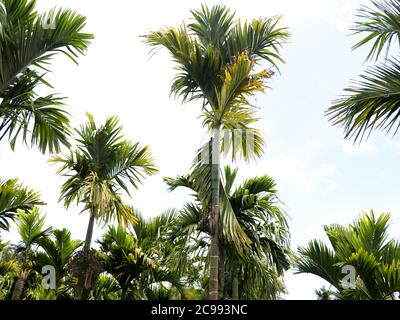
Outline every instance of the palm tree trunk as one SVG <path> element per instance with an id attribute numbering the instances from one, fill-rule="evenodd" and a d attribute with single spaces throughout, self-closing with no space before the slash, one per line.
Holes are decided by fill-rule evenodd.
<path id="1" fill-rule="evenodd" d="M 210 229 L 211 236 L 210 255 L 210 267 L 209 290 L 209 300 L 218 300 L 219 290 L 219 279 L 218 275 L 219 263 L 219 225 L 220 199 L 219 195 L 220 173 L 219 175 L 220 167 L 220 126 L 218 125 L 214 127 L 213 132 L 211 156 L 212 160 L 211 167 L 211 206 Z"/>
<path id="2" fill-rule="evenodd" d="M 221 242 L 220 240 L 219 247 L 219 255 L 220 253 L 219 262 L 219 275 L 218 273 L 219 279 L 219 299 L 223 299 L 224 297 L 225 277 L 225 258 L 223 246 L 222 247 Z"/>
<path id="3" fill-rule="evenodd" d="M 15 285 L 14 288 L 11 300 L 20 300 L 22 296 L 28 274 L 28 271 L 27 271 L 25 266 L 23 266 L 20 273 Z"/>
<path id="4" fill-rule="evenodd" d="M 85 241 L 83 249 L 84 252 L 88 252 L 90 250 L 91 242 L 93 234 L 94 227 L 95 217 L 96 210 L 92 208 L 87 230 L 86 235 Z"/>
<path id="5" fill-rule="evenodd" d="M 232 299 L 235 300 L 239 300 L 239 284 L 238 273 L 238 269 L 236 265 L 235 264 L 232 268 Z"/>
<path id="6" fill-rule="evenodd" d="M 95 220 L 96 214 L 96 210 L 92 207 L 90 217 L 87 229 L 85 241 L 83 249 L 84 255 L 85 256 L 89 253 L 93 234 Z M 84 291 L 84 287 L 86 275 L 85 271 L 86 267 L 84 264 L 82 267 L 82 272 L 78 278 L 78 283 L 76 288 L 76 292 L 75 299 L 77 300 L 81 300 L 83 299 Z"/>

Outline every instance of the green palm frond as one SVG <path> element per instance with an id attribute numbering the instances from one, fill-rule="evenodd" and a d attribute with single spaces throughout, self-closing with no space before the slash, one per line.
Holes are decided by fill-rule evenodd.
<path id="1" fill-rule="evenodd" d="M 38 242 L 40 238 L 48 236 L 51 228 L 44 229 L 45 220 L 45 216 L 41 215 L 38 208 L 34 207 L 31 211 L 27 213 L 20 210 L 18 212 L 18 217 L 17 228 L 23 244 L 27 248 Z"/>
<path id="2" fill-rule="evenodd" d="M 256 61 L 264 60 L 270 63 L 271 65 L 279 70 L 277 62 L 285 62 L 280 55 L 280 49 L 284 43 L 286 43 L 290 36 L 287 28 L 277 27 L 282 17 L 278 16 L 274 17 L 265 19 L 255 19 L 249 22 L 242 23 L 239 21 L 233 29 L 227 40 L 227 53 L 229 58 L 236 56 L 242 52 L 247 51 L 250 57 Z"/>
<path id="3" fill-rule="evenodd" d="M 117 280 L 112 276 L 108 274 L 103 273 L 101 274 L 100 274 L 96 281 L 96 282 L 92 291 L 92 295 L 94 300 L 119 300 L 120 298 L 120 293 L 121 289 L 119 285 Z"/>
<path id="4" fill-rule="evenodd" d="M 386 47 L 386 57 L 393 40 L 397 40 L 399 44 L 400 38 L 400 8 L 397 0 L 373 0 L 372 3 L 374 7 L 370 8 L 366 6 L 362 6 L 358 12 L 357 17 L 362 19 L 362 21 L 357 21 L 355 26 L 352 29 L 356 34 L 367 33 L 365 37 L 353 46 L 353 50 L 372 41 L 373 45 L 366 59 L 371 61 L 374 57 L 378 59 L 382 51 Z"/>
<path id="5" fill-rule="evenodd" d="M 11 179 L 9 180 L 0 180 L 0 229 L 8 230 L 9 226 L 9 221 L 15 218 L 19 210 L 25 210 L 29 211 L 35 206 L 45 204 L 42 202 L 40 194 L 23 186 L 19 183 L 17 179 Z"/>
<path id="6" fill-rule="evenodd" d="M 80 248 L 83 244 L 83 242 L 79 240 L 72 240 L 71 233 L 65 228 L 61 230 L 56 229 L 52 231 L 49 237 L 45 237 L 41 238 L 37 241 L 38 245 L 45 251 L 43 252 L 38 252 L 33 260 L 37 263 L 40 267 L 47 264 L 55 267 L 56 271 L 56 275 L 58 280 L 62 278 L 66 275 L 67 271 L 67 266 L 71 258 L 78 248 Z"/>
<path id="7" fill-rule="evenodd" d="M 217 48 L 222 48 L 229 35 L 234 22 L 234 15 L 225 5 L 216 5 L 209 9 L 206 5 L 202 4 L 200 10 L 192 10 L 191 12 L 195 21 L 188 26 L 191 31 L 195 34 L 205 48 L 211 45 Z"/>
<path id="8" fill-rule="evenodd" d="M 335 256 L 334 252 L 330 249 L 323 243 L 320 241 L 314 240 L 310 241 L 307 247 L 300 247 L 299 250 L 300 258 L 296 261 L 295 266 L 299 273 L 308 273 L 316 275 L 322 278 L 328 282 L 334 287 L 339 289 L 339 283 L 338 279 L 342 277 L 341 268 L 336 265 L 340 262 Z"/>
<path id="9" fill-rule="evenodd" d="M 363 214 L 348 227 L 337 225 L 325 226 L 325 230 L 332 245 L 333 251 L 320 241 L 314 240 L 305 248 L 299 248 L 300 257 L 296 263 L 296 267 L 299 273 L 305 272 L 314 274 L 326 280 L 338 290 L 336 297 L 340 299 L 370 300 L 393 299 L 400 288 L 399 268 L 400 262 L 398 255 L 400 249 L 398 241 L 388 239 L 387 229 L 389 224 L 390 214 L 382 214 L 377 218 L 372 210 L 371 212 Z M 351 274 L 351 279 L 344 276 Z M 347 283 L 350 279 L 354 283 Z"/>
<path id="10" fill-rule="evenodd" d="M 344 128 L 345 138 L 360 141 L 368 137 L 373 130 L 383 130 L 389 133 L 392 129 L 396 135 L 400 125 L 400 82 L 399 78 L 400 72 L 400 61 L 397 59 L 392 59 L 383 64 L 379 64 L 369 69 L 354 86 L 344 89 L 350 94 L 335 102 L 326 113 L 333 125 L 337 125 Z"/>
<path id="11" fill-rule="evenodd" d="M 38 96 L 35 88 L 41 84 L 52 87 L 44 78 L 45 74 L 40 74 L 39 71 L 47 72 L 52 57 L 58 53 L 62 53 L 70 58 L 75 62 L 77 57 L 85 52 L 93 36 L 82 32 L 86 22 L 86 18 L 71 10 L 59 9 L 40 14 L 35 11 L 35 1 L 23 0 L 3 0 L 2 5 L 0 43 L 0 96 L 1 100 L 0 109 L 0 140 L 7 136 L 13 149 L 18 138 L 25 142 L 37 146 L 43 153 L 47 151 L 56 152 L 60 150 L 61 145 L 68 145 L 69 127 L 68 113 L 62 107 L 63 98 L 51 94 L 46 96 Z M 54 26 L 48 25 L 49 21 L 53 22 Z"/>

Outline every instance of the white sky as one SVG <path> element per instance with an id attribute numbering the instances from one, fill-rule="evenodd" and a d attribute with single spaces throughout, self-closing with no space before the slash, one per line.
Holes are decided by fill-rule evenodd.
<path id="1" fill-rule="evenodd" d="M 265 156 L 256 163 L 250 165 L 240 164 L 240 179 L 267 173 L 276 179 L 281 199 L 285 202 L 291 219 L 292 246 L 294 250 L 314 237 L 326 239 L 321 226 L 332 223 L 349 224 L 363 209 L 390 212 L 393 216 L 392 232 L 399 229 L 399 207 L 397 201 L 400 192 L 398 162 L 400 154 L 400 143 L 398 139 L 378 134 L 358 148 L 343 140 L 341 130 L 330 125 L 323 114 L 325 110 L 347 84 L 367 67 L 363 63 L 368 48 L 352 52 L 350 48 L 357 38 L 349 35 L 356 8 L 368 0 L 280 0 L 254 1 L 250 5 L 244 1 L 219 1 L 236 11 L 238 17 L 246 18 L 284 14 L 282 25 L 288 26 L 293 35 L 281 54 L 288 63 L 281 67 L 282 74 L 269 83 L 272 89 L 257 98 L 260 120 L 259 126 L 267 142 Z M 150 145 L 161 173 L 147 180 L 141 188 L 133 194 L 132 204 L 148 216 L 156 215 L 170 207 L 180 208 L 189 198 L 183 191 L 168 193 L 161 177 L 186 173 L 196 150 L 204 139 L 204 132 L 201 128 L 198 104 L 183 105 L 169 96 L 170 83 L 174 75 L 173 65 L 168 55 L 161 52 L 148 61 L 148 49 L 138 36 L 164 26 L 175 26 L 189 17 L 189 10 L 200 7 L 199 1 L 96 1 L 38 0 L 38 9 L 43 10 L 56 6 L 71 7 L 88 17 L 87 31 L 95 34 L 95 39 L 86 56 L 79 59 L 80 66 L 76 66 L 63 57 L 56 59 L 53 64 L 54 73 L 48 77 L 58 92 L 67 97 L 73 125 L 81 124 L 85 119 L 84 115 L 88 110 L 99 123 L 111 114 L 119 115 L 128 138 Z M 43 210 L 47 215 L 47 223 L 56 228 L 68 227 L 76 238 L 84 238 L 88 217 L 73 205 L 67 212 L 57 201 L 62 180 L 55 174 L 56 168 L 47 163 L 48 157 L 19 144 L 14 154 L 4 141 L 0 146 L 0 178 L 18 177 L 28 186 L 40 191 L 48 204 Z M 286 281 L 289 292 L 287 299 L 315 299 L 314 291 L 325 283 L 314 276 L 294 275 L 289 271 Z M 5 239 L 18 240 L 16 232 L 0 234 Z M 103 230 L 96 230 L 95 237 L 101 234 Z M 219 2 L 203 1 L 210 5 Z"/>

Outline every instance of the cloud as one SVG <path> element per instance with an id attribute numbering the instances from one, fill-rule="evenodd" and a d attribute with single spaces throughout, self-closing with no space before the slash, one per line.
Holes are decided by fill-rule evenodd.
<path id="1" fill-rule="evenodd" d="M 343 153 L 349 156 L 355 156 L 362 155 L 371 154 L 375 153 L 378 149 L 379 148 L 370 141 L 371 140 L 365 141 L 364 141 L 360 144 L 356 143 L 355 145 L 352 141 L 346 140 L 342 140 L 338 143 L 341 148 Z"/>
<path id="2" fill-rule="evenodd" d="M 325 163 L 318 165 L 312 165 L 316 168 L 310 168 L 310 164 L 297 158 L 281 157 L 283 158 L 272 160 L 268 160 L 265 162 L 269 172 L 273 175 L 280 185 L 286 185 L 294 187 L 303 192 L 312 193 L 326 191 L 331 191 L 336 188 L 335 177 L 337 173 L 336 165 L 331 163 Z"/>

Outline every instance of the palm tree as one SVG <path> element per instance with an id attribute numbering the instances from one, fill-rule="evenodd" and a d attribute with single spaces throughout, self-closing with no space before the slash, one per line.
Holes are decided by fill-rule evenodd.
<path id="1" fill-rule="evenodd" d="M 129 195 L 129 186 L 136 188 L 145 176 L 155 174 L 157 170 L 147 145 L 143 147 L 136 143 L 126 141 L 121 133 L 122 128 L 117 117 L 108 117 L 103 126 L 97 127 L 92 116 L 88 114 L 88 121 L 77 130 L 77 149 L 64 156 L 55 156 L 49 161 L 62 164 L 58 172 L 68 178 L 62 186 L 60 198 L 67 208 L 75 201 L 85 205 L 84 210 L 89 212 L 90 216 L 83 250 L 84 254 L 89 254 L 93 232 L 95 222 L 106 224 L 113 220 L 117 220 L 120 225 L 135 224 L 137 220 L 132 208 L 123 203 L 122 198 L 123 191 Z M 82 283 L 78 288 L 78 300 L 82 295 Z"/>
<path id="2" fill-rule="evenodd" d="M 83 242 L 79 240 L 72 240 L 70 231 L 65 228 L 61 230 L 56 229 L 52 231 L 49 237 L 44 237 L 38 240 L 37 242 L 44 251 L 35 253 L 33 260 L 40 273 L 42 267 L 46 265 L 52 265 L 55 269 L 56 280 L 55 297 L 57 298 L 59 288 L 65 280 L 65 279 L 68 274 L 68 264 L 71 258 L 78 248 L 82 246 Z"/>
<path id="3" fill-rule="evenodd" d="M 41 216 L 38 208 L 34 207 L 31 212 L 27 212 L 19 211 L 18 218 L 18 223 L 17 225 L 19 234 L 21 238 L 21 244 L 19 245 L 19 249 L 21 256 L 21 264 L 19 276 L 15 284 L 12 296 L 12 300 L 19 300 L 22 296 L 27 278 L 30 271 L 30 260 L 34 251 L 34 246 L 37 246 L 40 239 L 47 236 L 52 228 L 43 229 L 45 221 L 45 216 Z"/>
<path id="4" fill-rule="evenodd" d="M 220 250 L 221 255 L 219 263 L 220 287 L 220 297 L 239 299 L 239 285 L 241 290 L 240 298 L 256 299 L 275 298 L 283 291 L 284 287 L 282 280 L 283 272 L 289 268 L 291 253 L 289 246 L 289 236 L 286 213 L 280 208 L 280 201 L 277 196 L 276 184 L 272 178 L 268 176 L 255 177 L 245 181 L 234 190 L 234 186 L 238 171 L 227 166 L 224 169 L 223 182 L 220 188 L 220 197 L 224 207 L 229 207 L 233 213 L 242 233 L 249 240 L 250 248 L 243 254 L 230 240 L 230 229 L 228 221 L 223 221 L 219 241 L 221 245 Z M 207 209 L 210 201 L 202 197 L 202 187 L 196 175 L 190 174 L 175 179 L 164 178 L 172 191 L 178 187 L 185 187 L 194 192 L 195 201 L 186 205 L 171 233 L 175 237 L 184 236 L 187 240 L 183 243 L 190 248 L 189 252 L 194 256 L 200 256 L 204 252 L 200 249 L 209 245 L 205 235 L 210 234 L 207 225 Z M 177 253 L 181 259 L 186 259 L 189 253 L 182 258 L 181 250 L 188 252 L 188 248 L 183 249 L 177 245 Z"/>
<path id="5" fill-rule="evenodd" d="M 68 114 L 63 107 L 63 98 L 53 94 L 39 97 L 35 89 L 42 84 L 52 87 L 44 78 L 44 72 L 48 72 L 51 58 L 58 53 L 63 53 L 76 63 L 76 58 L 85 52 L 93 35 L 81 32 L 86 23 L 86 18 L 71 10 L 60 9 L 41 14 L 35 11 L 35 0 L 0 0 L 0 141 L 7 136 L 13 149 L 18 138 L 21 138 L 24 143 L 29 143 L 38 147 L 43 153 L 47 150 L 51 152 L 58 152 L 61 145 L 69 145 L 67 138 L 70 134 Z"/>
<path id="6" fill-rule="evenodd" d="M 187 26 L 184 24 L 177 28 L 167 28 L 144 36 L 146 43 L 155 48 L 163 47 L 168 50 L 177 66 L 178 72 L 171 87 L 171 93 L 181 97 L 183 101 L 201 100 L 203 124 L 211 134 L 211 168 L 210 185 L 211 205 L 209 218 L 211 242 L 210 249 L 210 266 L 209 299 L 218 299 L 219 222 L 220 208 L 219 197 L 220 175 L 220 151 L 221 147 L 227 152 L 231 149 L 233 159 L 239 152 L 248 160 L 255 156 L 261 156 L 263 140 L 258 130 L 249 126 L 255 121 L 254 110 L 247 98 L 265 89 L 264 80 L 273 74 L 266 70 L 254 72 L 255 64 L 266 61 L 275 66 L 277 61 L 282 61 L 279 55 L 279 48 L 288 37 L 286 28 L 277 28 L 279 17 L 253 20 L 243 23 L 234 21 L 234 14 L 225 6 L 217 5 L 209 9 L 205 4 L 200 10 L 191 11 L 194 21 Z M 239 129 L 250 134 L 253 146 L 249 147 L 249 135 L 238 134 L 244 139 L 238 145 L 230 138 L 237 137 Z M 222 128 L 228 133 L 221 145 L 221 132 Z"/>
<path id="7" fill-rule="evenodd" d="M 9 220 L 12 220 L 16 217 L 18 210 L 25 210 L 29 211 L 33 209 L 34 206 L 43 205 L 40 194 L 32 190 L 25 187 L 19 183 L 17 179 L 10 179 L 4 181 L 0 179 L 0 229 L 7 230 L 9 229 Z"/>
<path id="8" fill-rule="evenodd" d="M 365 34 L 364 38 L 354 45 L 354 49 L 373 42 L 372 47 L 366 60 L 377 60 L 383 52 L 387 53 L 384 61 L 368 69 L 354 85 L 345 89 L 347 95 L 335 102 L 326 112 L 333 124 L 344 127 L 345 138 L 352 139 L 356 142 L 368 137 L 373 130 L 383 130 L 388 133 L 392 131 L 396 134 L 400 125 L 400 60 L 394 57 L 387 58 L 393 40 L 400 41 L 400 8 L 397 0 L 372 1 L 374 8 L 363 6 L 358 12 L 358 16 L 362 21 L 357 22 L 353 30 L 357 34 Z"/>
<path id="9" fill-rule="evenodd" d="M 390 214 L 382 214 L 377 218 L 372 210 L 369 214 L 363 213 L 360 217 L 347 227 L 335 224 L 323 227 L 330 241 L 331 249 L 321 241 L 313 240 L 305 247 L 299 248 L 300 257 L 296 263 L 297 273 L 308 273 L 313 274 L 327 281 L 331 286 L 337 290 L 333 295 L 339 298 L 344 299 L 367 300 L 394 299 L 396 293 L 400 292 L 400 243 L 395 240 L 388 240 L 388 229 L 390 218 Z"/>

